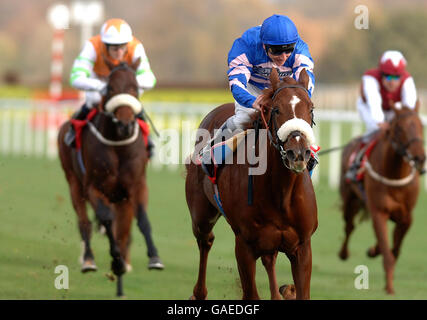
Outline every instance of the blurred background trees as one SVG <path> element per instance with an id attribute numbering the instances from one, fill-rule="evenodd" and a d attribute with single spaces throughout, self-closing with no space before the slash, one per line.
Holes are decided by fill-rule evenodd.
<path id="1" fill-rule="evenodd" d="M 158 79 L 158 86 L 227 87 L 227 54 L 234 40 L 250 27 L 261 24 L 264 19 L 274 13 L 286 14 L 294 20 L 304 41 L 308 43 L 315 62 L 315 72 L 318 83 L 357 83 L 365 69 L 376 66 L 379 57 L 385 49 L 400 49 L 408 60 L 410 72 L 414 75 L 417 86 L 427 88 L 427 65 L 424 58 L 427 51 L 427 1 L 367 0 L 364 4 L 369 8 L 369 30 L 357 30 L 354 26 L 354 8 L 360 3 L 356 1 L 324 0 L 157 0 L 104 0 L 105 18 L 120 17 L 128 21 L 132 27 L 136 36 L 143 42 L 153 70 Z M 50 76 L 51 42 L 53 33 L 46 19 L 46 10 L 57 1 L 50 0 L 20 0 L 16 1 L 0 0 L 0 85 L 10 81 L 33 87 L 47 87 Z M 79 26 L 71 24 L 65 35 L 64 75 L 63 82 L 67 86 L 71 65 L 81 49 Z M 99 32 L 100 24 L 93 29 L 94 34 Z M 73 0 L 63 0 L 64 4 L 70 5 Z"/>

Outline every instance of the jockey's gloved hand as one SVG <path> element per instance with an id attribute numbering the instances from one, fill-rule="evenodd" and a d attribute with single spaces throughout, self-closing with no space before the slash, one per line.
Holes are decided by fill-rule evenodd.
<path id="1" fill-rule="evenodd" d="M 102 81 L 100 80 L 96 90 L 102 95 L 106 95 L 107 91 L 107 82 Z"/>

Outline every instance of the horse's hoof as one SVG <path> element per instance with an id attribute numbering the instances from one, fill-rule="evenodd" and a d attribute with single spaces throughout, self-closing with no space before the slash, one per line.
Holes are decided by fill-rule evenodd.
<path id="1" fill-rule="evenodd" d="M 132 265 L 127 263 L 126 264 L 126 272 L 131 272 L 133 269 Z"/>
<path id="2" fill-rule="evenodd" d="M 385 290 L 388 295 L 394 295 L 395 293 L 394 289 L 392 288 L 387 288 L 386 286 Z"/>
<path id="3" fill-rule="evenodd" d="M 284 300 L 296 300 L 296 290 L 294 285 L 293 284 L 289 285 L 285 284 L 279 288 L 279 291 L 282 296 Z"/>
<path id="4" fill-rule="evenodd" d="M 82 273 L 91 272 L 95 272 L 97 271 L 97 267 L 93 260 L 87 260 L 83 262 L 81 270 Z"/>
<path id="5" fill-rule="evenodd" d="M 111 269 L 116 276 L 120 276 L 126 273 L 126 264 L 123 259 L 113 259 L 111 266 Z"/>
<path id="6" fill-rule="evenodd" d="M 344 250 L 341 250 L 339 253 L 339 258 L 344 261 L 348 259 L 349 256 L 348 251 Z"/>
<path id="7" fill-rule="evenodd" d="M 193 295 L 189 297 L 189 300 L 196 300 L 196 297 Z"/>
<path id="8" fill-rule="evenodd" d="M 149 259 L 148 268 L 150 270 L 154 269 L 157 270 L 163 270 L 165 267 L 162 262 L 160 258 L 158 257 L 152 257 Z"/>
<path id="9" fill-rule="evenodd" d="M 380 253 L 376 248 L 377 247 L 372 247 L 367 250 L 367 256 L 371 258 L 373 258 L 377 257 Z"/>

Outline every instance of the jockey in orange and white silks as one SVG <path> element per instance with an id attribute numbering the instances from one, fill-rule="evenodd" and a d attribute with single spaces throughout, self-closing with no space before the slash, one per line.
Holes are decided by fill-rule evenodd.
<path id="1" fill-rule="evenodd" d="M 79 55 L 75 60 L 71 72 L 70 79 L 70 83 L 74 88 L 85 91 L 85 104 L 73 115 L 73 119 L 84 120 L 89 113 L 92 107 L 96 106 L 101 100 L 101 93 L 106 87 L 106 82 L 110 71 L 104 59 L 109 60 L 113 65 L 117 65 L 121 62 L 125 62 L 130 65 L 140 59 L 140 63 L 136 71 L 136 79 L 138 84 L 140 96 L 146 90 L 153 88 L 156 83 L 156 79 L 152 71 L 142 43 L 132 35 L 132 31 L 128 23 L 121 19 L 109 19 L 102 25 L 100 34 L 88 39 Z M 75 134 L 74 127 L 71 125 L 69 130 L 65 136 L 65 142 L 68 146 L 75 147 Z M 148 149 L 151 157 L 153 145 L 149 138 L 148 143 Z M 142 111 L 135 116 L 145 121 Z"/>
<path id="2" fill-rule="evenodd" d="M 404 105 L 412 109 L 416 107 L 417 95 L 414 80 L 411 75 L 407 72 L 406 67 L 407 63 L 402 53 L 398 51 L 391 50 L 383 53 L 380 59 L 378 67 L 366 71 L 362 76 L 361 93 L 357 101 L 357 108 L 366 126 L 366 136 L 368 136 L 382 126 L 383 123 L 390 120 L 393 115 L 390 104 L 397 105 Z"/>
<path id="3" fill-rule="evenodd" d="M 100 93 L 106 85 L 106 79 L 110 71 L 104 61 L 104 57 L 114 64 L 118 64 L 123 61 L 131 64 L 140 58 L 141 62 L 136 72 L 136 76 L 140 91 L 140 95 L 145 90 L 153 88 L 156 83 L 156 79 L 152 71 L 142 43 L 132 35 L 132 31 L 129 25 L 123 19 L 110 19 L 102 25 L 100 34 L 88 39 L 79 55 L 75 60 L 71 72 L 70 79 L 70 83 L 74 88 L 85 91 L 86 95 L 86 107 L 90 108 L 100 102 L 101 97 Z"/>

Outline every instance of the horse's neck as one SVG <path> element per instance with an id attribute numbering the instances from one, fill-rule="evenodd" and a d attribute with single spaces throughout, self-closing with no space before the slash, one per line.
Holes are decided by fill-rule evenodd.
<path id="1" fill-rule="evenodd" d="M 379 147 L 376 151 L 374 148 L 374 155 L 382 164 L 382 168 L 383 172 L 379 172 L 385 176 L 391 178 L 400 178 L 406 176 L 410 173 L 411 169 L 410 165 L 405 161 L 401 155 L 399 155 L 392 145 L 389 137 L 385 136 L 383 139 L 378 142 Z"/>
<path id="2" fill-rule="evenodd" d="M 280 192 L 273 192 L 271 196 L 278 195 L 282 201 L 286 197 L 289 192 L 291 192 L 296 181 L 302 177 L 301 175 L 297 175 L 293 173 L 283 164 L 280 154 L 276 148 L 268 142 L 267 151 L 267 161 L 266 178 L 268 179 L 269 183 L 274 190 L 280 190 Z"/>

